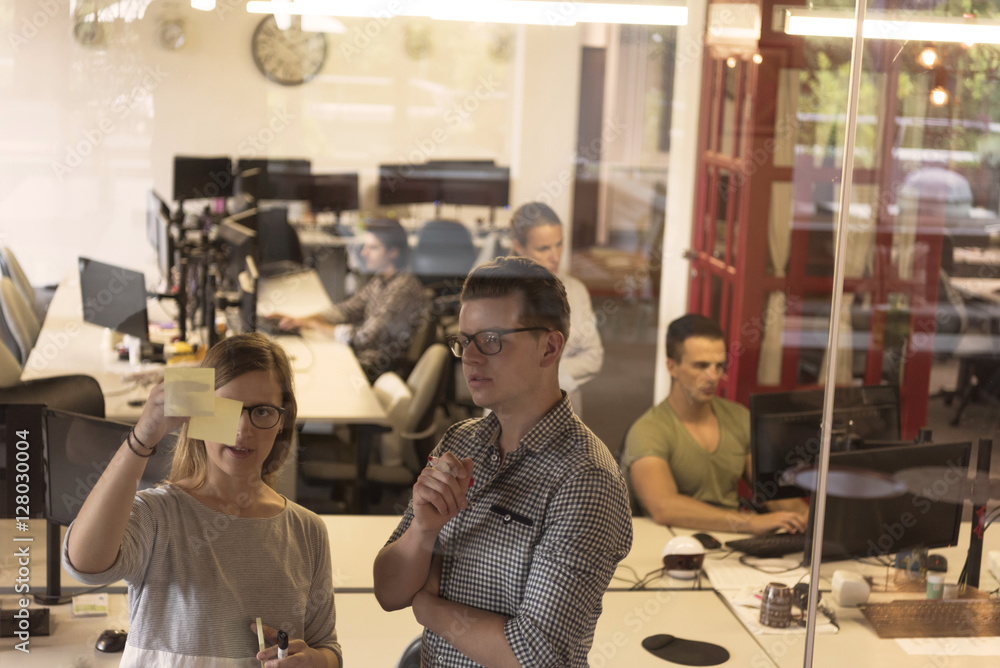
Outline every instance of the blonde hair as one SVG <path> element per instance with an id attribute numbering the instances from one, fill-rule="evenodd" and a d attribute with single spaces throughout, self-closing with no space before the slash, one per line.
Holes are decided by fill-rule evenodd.
<path id="1" fill-rule="evenodd" d="M 261 477 L 264 483 L 273 488 L 279 471 L 290 451 L 297 410 L 297 404 L 294 394 L 291 365 L 283 349 L 268 337 L 258 333 L 233 336 L 223 340 L 208 351 L 200 366 L 215 369 L 215 388 L 219 389 L 236 378 L 250 372 L 259 371 L 269 371 L 281 387 L 284 425 L 277 435 L 272 449 L 262 466 Z M 207 456 L 204 440 L 188 438 L 186 424 L 180 432 L 173 456 L 171 469 L 166 481 L 172 483 L 187 479 L 197 488 L 204 483 L 207 472 Z"/>

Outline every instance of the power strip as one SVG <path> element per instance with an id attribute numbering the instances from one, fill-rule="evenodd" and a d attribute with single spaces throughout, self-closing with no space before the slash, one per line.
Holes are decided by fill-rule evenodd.
<path id="1" fill-rule="evenodd" d="M 990 571 L 996 581 L 1000 584 L 1000 551 L 996 550 L 992 550 L 988 552 L 987 559 L 987 563 Z"/>

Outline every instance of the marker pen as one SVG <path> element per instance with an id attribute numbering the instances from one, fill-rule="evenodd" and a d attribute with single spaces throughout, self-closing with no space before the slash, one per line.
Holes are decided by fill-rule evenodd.
<path id="1" fill-rule="evenodd" d="M 277 631 L 278 651 L 277 657 L 279 660 L 287 657 L 288 641 L 288 634 L 282 630 Z"/>

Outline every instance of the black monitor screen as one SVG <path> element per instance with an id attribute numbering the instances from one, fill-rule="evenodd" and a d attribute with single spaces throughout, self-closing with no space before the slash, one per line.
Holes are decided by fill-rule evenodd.
<path id="1" fill-rule="evenodd" d="M 46 409 L 44 413 L 46 514 L 49 520 L 62 525 L 69 525 L 75 518 L 80 508 L 108 464 L 124 441 L 132 425 L 58 410 Z M 144 489 L 155 485 L 165 479 L 169 473 L 176 436 L 168 435 L 159 441 L 157 453 L 147 459 L 139 488 Z"/>
<path id="2" fill-rule="evenodd" d="M 284 175 L 309 175 L 311 170 L 311 162 L 306 159 L 257 159 L 252 158 L 237 160 L 236 171 L 239 192 L 249 195 L 255 199 L 300 199 L 296 197 L 277 197 L 273 195 L 283 187 L 287 188 L 287 185 L 277 184 L 271 184 L 272 177 L 280 177 Z"/>
<path id="3" fill-rule="evenodd" d="M 441 188 L 441 201 L 447 204 L 498 207 L 506 206 L 509 202 L 509 168 L 481 165 L 475 163 L 463 164 L 458 162 L 457 167 L 450 164 L 430 163 L 436 168 L 440 168 Z"/>
<path id="4" fill-rule="evenodd" d="M 169 221 L 170 215 L 170 211 L 168 206 L 160 196 L 152 189 L 148 192 L 147 199 L 147 240 L 153 248 L 158 248 L 157 219 L 161 215 Z"/>
<path id="5" fill-rule="evenodd" d="M 358 184 L 358 173 L 347 173 L 343 174 L 314 174 L 309 201 L 312 212 L 316 213 L 326 211 L 339 212 L 359 209 Z"/>
<path id="6" fill-rule="evenodd" d="M 400 164 L 402 165 L 379 165 L 378 201 L 380 205 L 431 203 L 441 199 L 441 184 L 437 175 L 429 171 L 422 165 Z"/>
<path id="7" fill-rule="evenodd" d="M 805 496 L 807 492 L 782 481 L 782 472 L 800 463 L 812 463 L 819 452 L 824 395 L 824 391 L 820 389 L 754 395 L 750 398 L 752 467 L 751 480 L 754 501 L 759 505 L 769 500 Z M 900 437 L 900 413 L 898 388 L 890 386 L 837 387 L 834 396 L 833 429 L 845 432 L 848 440 L 898 441 Z"/>
<path id="8" fill-rule="evenodd" d="M 148 320 L 146 306 L 147 295 L 144 275 L 139 272 L 81 257 L 79 263 L 81 294 L 84 320 L 89 323 L 115 330 L 144 340 L 148 338 Z"/>
<path id="9" fill-rule="evenodd" d="M 258 257 L 261 266 L 277 262 L 284 262 L 301 263 L 303 259 L 301 245 L 296 231 L 288 222 L 287 208 L 283 207 L 258 210 L 257 219 L 258 231 Z"/>
<path id="10" fill-rule="evenodd" d="M 852 499 L 827 495 L 824 532 L 824 558 L 868 557 L 895 553 L 920 547 L 935 548 L 957 544 L 963 504 L 943 502 L 906 492 L 892 498 L 872 499 Z M 956 486 L 967 478 L 972 446 L 970 442 L 958 443 L 922 443 L 831 453 L 830 468 L 847 468 L 892 475 L 904 469 L 916 467 L 941 467 L 948 472 L 941 481 L 942 486 Z M 936 481 L 929 495 L 941 498 L 942 490 Z"/>
<path id="11" fill-rule="evenodd" d="M 231 160 L 227 157 L 200 157 L 174 156 L 174 199 L 178 201 L 184 200 L 229 197 L 234 194 L 234 179 Z"/>

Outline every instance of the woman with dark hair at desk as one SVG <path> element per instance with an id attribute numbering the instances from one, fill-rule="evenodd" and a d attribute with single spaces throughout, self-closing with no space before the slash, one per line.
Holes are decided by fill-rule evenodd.
<path id="1" fill-rule="evenodd" d="M 188 418 L 166 417 L 164 383 L 153 388 L 138 421 L 87 498 L 66 536 L 62 560 L 68 572 L 83 583 L 104 584 L 124 579 L 129 585 L 129 634 L 121 666 L 183 665 L 189 668 L 246 665 L 277 657 L 276 646 L 259 652 L 255 619 L 262 619 L 265 635 L 273 646 L 280 628 L 292 638 L 283 666 L 341 666 L 341 650 L 336 634 L 330 546 L 325 527 L 318 516 L 280 495 L 272 486 L 290 450 L 297 409 L 289 360 L 280 347 L 263 335 L 250 334 L 229 338 L 210 349 L 201 366 L 215 369 L 215 396 L 243 403 L 234 446 L 188 438 Z M 161 437 L 181 427 L 169 477 L 161 486 L 136 493 L 145 465 Z"/>
<path id="2" fill-rule="evenodd" d="M 570 333 L 560 362 L 559 373 L 560 387 L 569 394 L 574 410 L 578 415 L 582 414 L 581 387 L 598 375 L 603 363 L 604 349 L 598 330 L 589 292 L 580 280 L 559 271 L 563 250 L 563 229 L 557 214 L 547 205 L 541 202 L 530 202 L 518 208 L 511 218 L 512 250 L 515 255 L 527 257 L 543 265 L 559 278 L 565 288 L 570 307 Z"/>
<path id="3" fill-rule="evenodd" d="M 365 271 L 372 276 L 363 287 L 351 297 L 324 312 L 303 318 L 280 316 L 279 327 L 289 329 L 298 327 L 317 329 L 337 338 L 336 329 L 338 325 L 350 324 L 346 338 L 369 379 L 373 380 L 386 371 L 397 370 L 399 362 L 406 357 L 413 336 L 425 314 L 427 302 L 423 286 L 414 275 L 404 271 L 408 264 L 409 248 L 406 232 L 397 220 L 376 219 L 366 223 L 361 254 Z"/>

